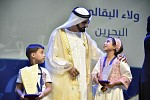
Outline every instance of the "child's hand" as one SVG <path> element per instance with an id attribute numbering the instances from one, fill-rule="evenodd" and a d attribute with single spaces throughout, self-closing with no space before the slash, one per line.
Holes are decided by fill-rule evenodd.
<path id="1" fill-rule="evenodd" d="M 20 98 L 20 100 L 29 100 L 26 98 L 24 98 L 24 94 L 22 94 Z"/>
<path id="2" fill-rule="evenodd" d="M 115 83 L 110 83 L 105 85 L 107 86 L 105 87 L 112 88 L 115 86 Z"/>
<path id="3" fill-rule="evenodd" d="M 39 97 L 36 98 L 36 100 L 40 100 L 44 98 L 44 93 L 42 92 L 37 93 L 39 94 Z"/>
<path id="4" fill-rule="evenodd" d="M 102 92 L 105 92 L 107 89 L 106 85 L 105 87 L 104 85 L 101 89 Z"/>

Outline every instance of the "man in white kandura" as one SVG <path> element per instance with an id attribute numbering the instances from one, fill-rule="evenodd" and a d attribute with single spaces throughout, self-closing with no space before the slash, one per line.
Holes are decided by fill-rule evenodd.
<path id="1" fill-rule="evenodd" d="M 86 32 L 86 28 L 87 28 L 89 24 L 91 19 L 91 15 L 88 10 L 82 7 L 77 7 L 73 9 L 73 10 L 68 21 L 54 30 L 51 35 L 49 40 L 46 61 L 46 67 L 49 71 L 52 77 L 53 84 L 52 99 L 55 100 L 92 100 L 91 82 L 90 78 L 92 78 L 90 74 L 92 69 L 91 66 L 91 61 L 93 60 L 98 61 L 98 58 L 104 54 L 100 49 L 98 49 L 97 45 Z"/>

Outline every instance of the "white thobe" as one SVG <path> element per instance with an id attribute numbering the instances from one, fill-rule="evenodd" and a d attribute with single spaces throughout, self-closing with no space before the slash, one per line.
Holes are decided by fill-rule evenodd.
<path id="1" fill-rule="evenodd" d="M 81 34 L 83 33 L 79 32 L 72 32 L 66 29 L 66 31 L 65 29 L 67 35 L 71 50 L 72 54 L 73 61 L 74 63 L 74 67 L 77 68 L 80 73 L 77 77 L 78 77 L 77 80 L 79 83 L 79 90 L 81 94 L 81 100 L 87 100 L 87 91 L 86 76 L 86 49 L 84 43 L 84 41 Z"/>
<path id="2" fill-rule="evenodd" d="M 53 32 L 50 38 L 48 46 L 48 51 L 46 59 L 46 67 L 49 71 L 51 75 L 53 83 L 53 89 L 52 96 L 53 100 L 77 100 L 92 100 L 92 95 L 90 79 L 91 63 L 93 61 L 97 61 L 99 57 L 103 55 L 103 52 L 99 49 L 98 49 L 97 45 L 90 37 L 85 31 L 85 33 L 81 33 L 79 32 L 77 36 L 76 34 L 78 33 L 71 32 L 66 29 L 65 28 L 65 33 L 66 35 L 62 41 L 61 35 L 63 34 L 63 30 L 62 32 L 61 29 L 58 29 Z M 74 81 L 70 78 L 70 74 L 68 72 L 73 64 L 77 69 L 78 69 L 80 73 L 77 77 L 76 82 L 74 79 Z M 70 54 L 69 54 L 71 51 L 71 60 L 73 60 L 73 62 L 66 58 L 65 57 L 65 52 L 67 52 L 68 58 Z M 65 43 L 68 47 L 64 48 L 63 43 L 65 42 Z M 79 35 L 84 34 L 84 39 L 81 38 L 83 37 Z M 86 38 L 87 41 L 85 41 L 85 36 Z M 70 65 L 70 67 L 67 66 Z M 88 42 L 87 44 L 85 43 Z M 88 46 L 83 46 L 86 45 Z M 66 37 L 67 35 L 67 39 Z"/>

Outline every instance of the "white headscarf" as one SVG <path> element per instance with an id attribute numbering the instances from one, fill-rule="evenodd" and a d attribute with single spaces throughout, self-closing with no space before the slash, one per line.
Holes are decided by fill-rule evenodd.
<path id="1" fill-rule="evenodd" d="M 82 7 L 78 7 L 74 8 L 74 9 L 71 14 L 67 22 L 55 29 L 66 28 L 67 28 L 78 24 L 82 22 L 83 22 L 83 21 L 88 19 L 90 21 L 92 17 L 88 10 Z"/>

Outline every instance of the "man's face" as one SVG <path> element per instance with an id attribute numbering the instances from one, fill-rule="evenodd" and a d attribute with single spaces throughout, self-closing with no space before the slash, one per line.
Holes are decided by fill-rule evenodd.
<path id="1" fill-rule="evenodd" d="M 89 20 L 86 20 L 76 25 L 80 33 L 81 32 L 85 32 L 85 30 L 88 26 L 89 22 Z"/>

